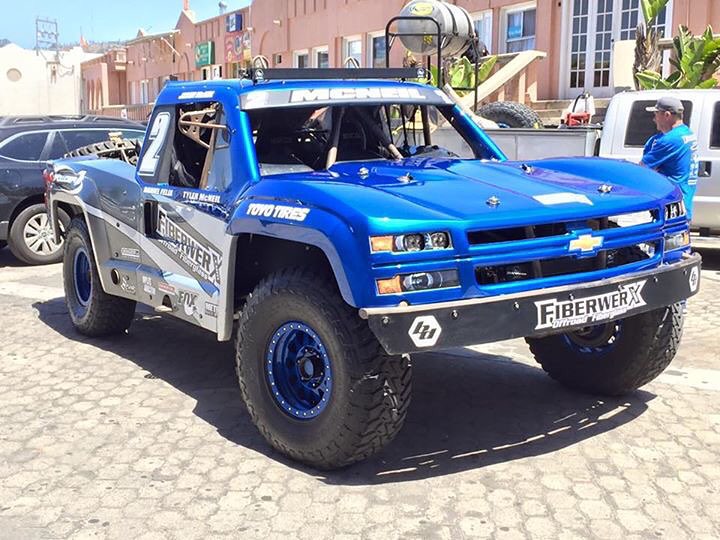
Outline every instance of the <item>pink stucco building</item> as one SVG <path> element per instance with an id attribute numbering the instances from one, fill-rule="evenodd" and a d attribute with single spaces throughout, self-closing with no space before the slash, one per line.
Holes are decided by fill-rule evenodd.
<path id="1" fill-rule="evenodd" d="M 469 10 L 479 35 L 492 53 L 514 52 L 525 49 L 536 49 L 547 52 L 547 58 L 537 68 L 537 99 L 571 98 L 586 88 L 598 96 L 610 96 L 613 91 L 612 70 L 612 50 L 614 41 L 633 39 L 640 12 L 640 0 L 449 0 Z M 253 55 L 260 54 L 267 56 L 273 65 L 286 67 L 302 65 L 318 66 L 327 54 L 330 66 L 340 66 L 346 57 L 355 56 L 364 67 L 381 63 L 384 58 L 384 41 L 382 37 L 387 21 L 401 11 L 407 0 L 259 0 L 252 4 L 250 12 L 253 30 L 251 34 Z M 667 36 L 672 34 L 679 24 L 686 24 L 695 32 L 702 32 L 708 23 L 720 30 L 720 0 L 671 0 L 662 21 Z M 399 45 L 393 48 L 393 64 L 397 66 L 402 54 Z"/>
<path id="2" fill-rule="evenodd" d="M 174 28 L 164 33 L 150 34 L 140 30 L 135 38 L 129 40 L 124 48 L 113 50 L 94 60 L 83 64 L 82 73 L 86 110 L 103 112 L 107 114 L 127 114 L 134 119 L 144 119 L 153 101 L 167 80 L 172 77 L 182 80 L 198 80 L 237 76 L 241 66 L 250 60 L 250 33 L 246 30 L 249 8 L 238 10 L 201 21 L 196 21 L 194 13 L 189 9 L 189 0 L 185 1 Z"/>
<path id="3" fill-rule="evenodd" d="M 241 67 L 256 55 L 264 55 L 273 67 L 341 67 L 348 57 L 353 57 L 363 66 L 383 66 L 385 57 L 384 29 L 388 20 L 399 13 L 407 0 L 254 0 L 249 7 L 202 21 L 196 21 L 188 0 L 184 0 L 175 28 L 165 33 L 148 35 L 141 32 L 122 50 L 110 52 L 83 65 L 83 80 L 87 108 L 93 110 L 117 104 L 139 105 L 151 103 L 169 76 L 192 80 L 237 76 Z M 615 89 L 613 48 L 616 42 L 633 38 L 640 13 L 640 0 L 450 0 L 468 10 L 480 37 L 492 53 L 509 53 L 532 49 L 544 51 L 548 56 L 528 71 L 527 98 L 543 100 L 574 97 L 586 88 L 599 98 L 612 95 Z M 670 0 L 660 24 L 667 36 L 673 34 L 680 23 L 699 33 L 709 24 L 720 30 L 720 0 Z M 400 65 L 403 52 L 399 42 L 391 51 L 391 65 Z"/>

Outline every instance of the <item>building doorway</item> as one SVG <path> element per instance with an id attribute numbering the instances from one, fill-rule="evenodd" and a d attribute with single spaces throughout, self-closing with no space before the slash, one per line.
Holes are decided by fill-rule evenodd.
<path id="1" fill-rule="evenodd" d="M 565 98 L 573 98 L 585 90 L 589 91 L 596 97 L 611 97 L 614 93 L 614 83 L 612 73 L 612 53 L 613 45 L 616 40 L 634 39 L 636 26 L 642 19 L 639 0 L 565 0 L 563 4 L 564 40 L 563 54 L 564 66 L 561 70 L 560 88 Z M 672 0 L 658 18 L 658 26 L 662 34 L 669 34 L 670 18 L 667 13 L 672 13 Z"/>

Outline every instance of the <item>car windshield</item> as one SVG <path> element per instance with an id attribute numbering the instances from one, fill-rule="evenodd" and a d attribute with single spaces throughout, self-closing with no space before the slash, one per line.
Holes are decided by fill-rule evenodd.
<path id="1" fill-rule="evenodd" d="M 258 161 L 262 175 L 292 172 L 326 170 L 337 162 L 383 160 L 396 160 L 420 156 L 450 159 L 492 157 L 481 155 L 471 147 L 470 138 L 462 132 L 453 114 L 453 107 L 418 104 L 398 104 L 356 105 L 344 105 L 255 109 L 248 111 Z"/>

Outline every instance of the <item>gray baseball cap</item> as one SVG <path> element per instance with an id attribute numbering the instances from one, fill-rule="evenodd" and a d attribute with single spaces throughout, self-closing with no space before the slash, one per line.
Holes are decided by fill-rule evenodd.
<path id="1" fill-rule="evenodd" d="M 684 111 L 684 107 L 681 101 L 674 97 L 666 96 L 658 99 L 655 106 L 647 107 L 645 111 L 652 112 L 670 112 L 676 114 L 682 113 Z"/>

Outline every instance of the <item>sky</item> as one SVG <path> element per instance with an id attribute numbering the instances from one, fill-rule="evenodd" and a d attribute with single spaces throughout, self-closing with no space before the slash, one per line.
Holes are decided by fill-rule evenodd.
<path id="1" fill-rule="evenodd" d="M 140 27 L 151 33 L 166 31 L 172 29 L 176 23 L 183 6 L 183 0 L 119 0 L 115 1 L 91 0 L 0 0 L 0 39 L 7 39 L 25 48 L 35 48 L 35 18 L 39 17 L 57 20 L 60 43 L 79 42 L 81 31 L 86 41 L 104 41 L 125 40 L 133 38 Z M 196 14 L 198 21 L 219 15 L 218 0 L 190 0 L 190 7 Z M 248 4 L 250 0 L 224 0 L 229 11 L 243 7 Z"/>

